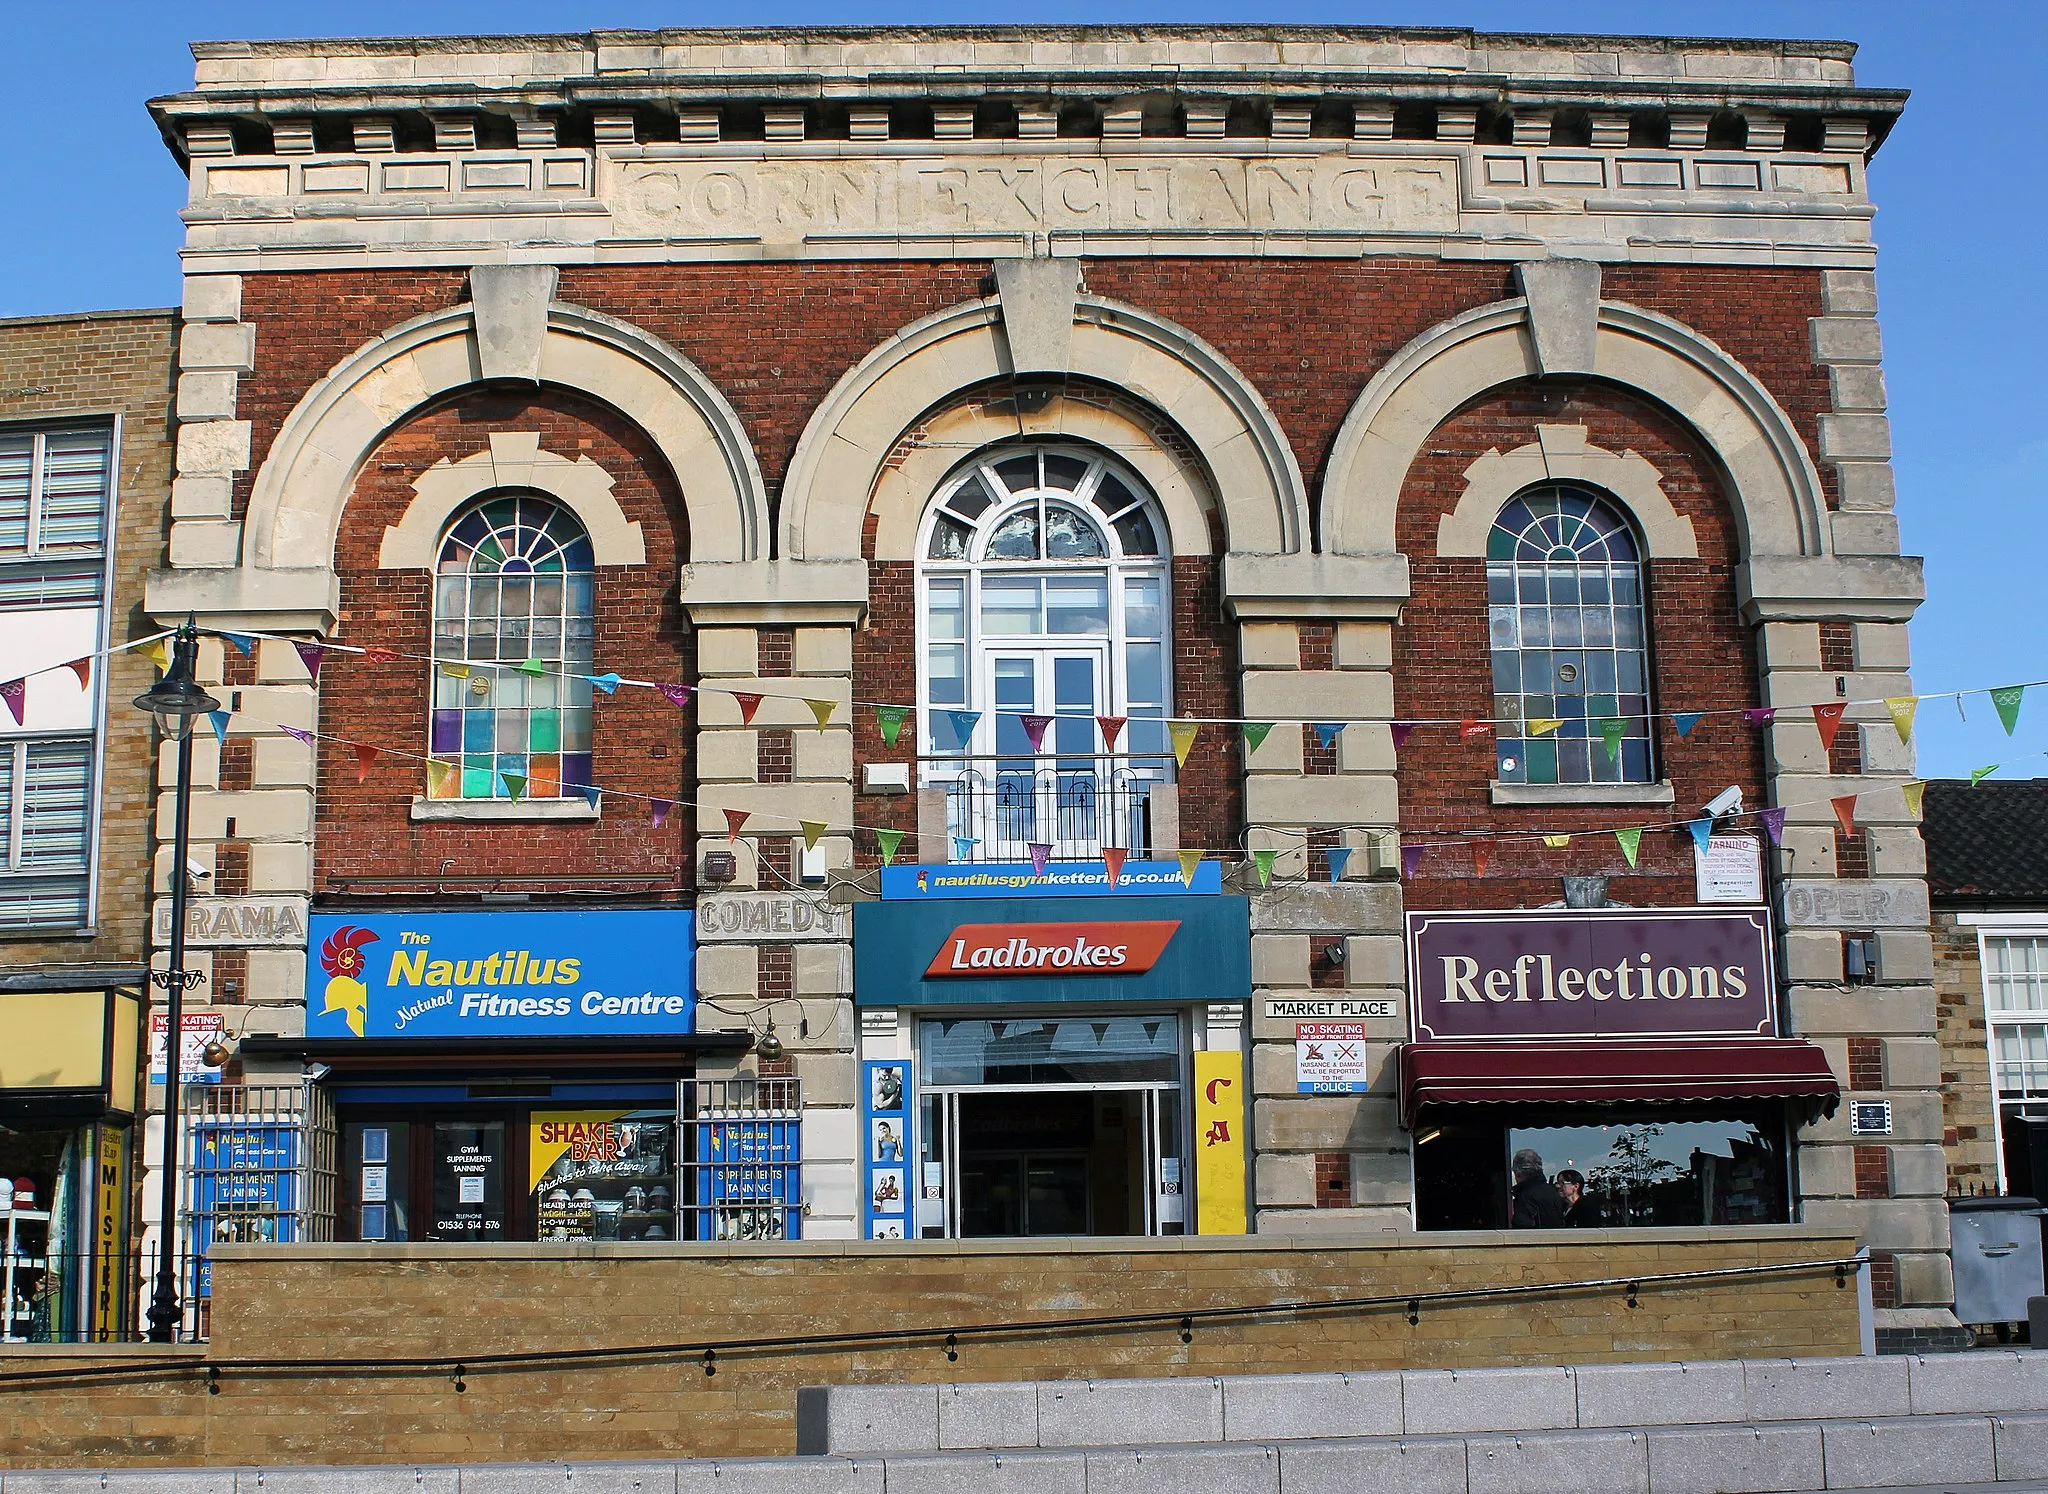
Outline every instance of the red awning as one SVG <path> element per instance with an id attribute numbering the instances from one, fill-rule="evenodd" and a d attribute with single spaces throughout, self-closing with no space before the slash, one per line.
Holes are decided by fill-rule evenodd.
<path id="1" fill-rule="evenodd" d="M 1841 1090 L 1822 1050 L 1811 1042 L 1795 1039 L 1740 1038 L 1648 1041 L 1423 1042 L 1405 1045 L 1399 1052 L 1403 1124 L 1412 1127 L 1421 1108 L 1428 1105 L 1488 1103 L 1597 1104 L 1775 1099 L 1804 1100 L 1823 1113 L 1833 1114 Z"/>

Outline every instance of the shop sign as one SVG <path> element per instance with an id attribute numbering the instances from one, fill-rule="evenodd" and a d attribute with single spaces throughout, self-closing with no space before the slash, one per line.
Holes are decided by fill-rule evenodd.
<path id="1" fill-rule="evenodd" d="M 1930 921 L 1930 907 L 1926 882 L 1915 879 L 1848 880 L 1821 879 L 1788 879 L 1783 885 L 1785 922 L 1788 927 L 1925 928 Z"/>
<path id="2" fill-rule="evenodd" d="M 193 1123 L 194 1156 L 191 1199 L 195 1256 L 192 1287 L 194 1296 L 211 1296 L 210 1244 L 218 1242 L 290 1243 L 297 1239 L 299 1132 L 296 1122 L 247 1119 L 199 1119 Z"/>
<path id="3" fill-rule="evenodd" d="M 881 896 L 885 902 L 1016 896 L 1067 897 L 1221 894 L 1221 863 L 1207 859 L 1197 865 L 1192 881 L 1184 881 L 1178 861 L 1126 861 L 1112 886 L 1105 862 L 1099 861 L 1051 862 L 1041 874 L 1029 863 L 946 863 L 882 867 Z"/>
<path id="4" fill-rule="evenodd" d="M 535 1111 L 529 1115 L 528 1189 L 534 1200 L 538 1239 L 549 1242 L 616 1241 L 658 1241 L 678 1239 L 674 1193 L 675 1170 L 670 1158 L 675 1128 L 673 1112 L 609 1109 L 605 1110 Z"/>
<path id="5" fill-rule="evenodd" d="M 1204 1235 L 1245 1233 L 1247 1229 L 1246 1184 L 1245 1092 L 1243 1054 L 1229 1050 L 1204 1050 L 1192 1054 L 1195 1086 L 1194 1129 L 1196 1160 L 1197 1232 Z"/>
<path id="6" fill-rule="evenodd" d="M 926 976 L 1025 976 L 1051 974 L 1141 974 L 1153 968 L 1180 925 L 1177 920 L 1145 922 L 959 925 L 931 961 Z"/>
<path id="7" fill-rule="evenodd" d="M 219 1011 L 181 1011 L 181 1078 L 184 1083 L 217 1085 L 222 1082 L 222 1068 L 206 1066 L 202 1053 L 207 1044 L 222 1037 L 226 1028 Z M 150 1018 L 149 1083 L 161 1085 L 166 1082 L 166 1038 L 168 1031 L 168 1013 L 156 1011 Z"/>
<path id="8" fill-rule="evenodd" d="M 913 1181 L 920 1175 L 914 1129 L 915 1113 L 914 1061 L 905 1057 L 865 1061 L 862 1067 L 861 1117 L 863 1237 L 872 1240 L 899 1240 L 918 1237 L 918 1200 L 912 1195 Z M 943 1210 L 942 1188 L 933 1191 Z"/>
<path id="9" fill-rule="evenodd" d="M 1412 912 L 1407 915 L 1410 987 L 1416 1040 L 1771 1035 L 1776 1028 L 1768 913 L 1762 909 L 1611 910 L 1485 912 Z"/>
<path id="10" fill-rule="evenodd" d="M 305 1032 L 315 1038 L 471 1038 L 525 1036 L 622 1036 L 687 1034 L 694 1031 L 694 919 L 688 911 L 630 910 L 460 913 L 316 914 L 311 921 Z"/>
<path id="11" fill-rule="evenodd" d="M 1704 847 L 1695 846 L 1696 897 L 1701 904 L 1756 904 L 1764 901 L 1764 883 L 1761 844 L 1756 837 L 1748 835 L 1710 835 Z"/>
<path id="12" fill-rule="evenodd" d="M 1251 998 L 1249 906 L 1244 897 L 1195 895 L 1180 898 L 1152 897 L 1117 911 L 1128 916 L 1103 919 L 1100 903 L 1024 898 L 918 903 L 871 901 L 854 905 L 855 1001 L 863 1007 L 899 1006 L 1153 1002 L 1242 1002 Z"/>
<path id="13" fill-rule="evenodd" d="M 781 893 L 722 893 L 700 897 L 696 909 L 699 942 L 779 943 L 844 941 L 852 938 L 850 909 L 831 905 L 823 897 Z"/>
<path id="14" fill-rule="evenodd" d="M 103 1125 L 98 1131 L 94 1197 L 94 1249 L 92 1303 L 93 1336 L 97 1342 L 115 1342 L 127 1337 L 126 1307 L 128 1295 L 128 1165 L 130 1133 L 124 1129 Z"/>
<path id="15" fill-rule="evenodd" d="M 702 1118 L 696 1121 L 698 1165 L 693 1169 L 697 1216 L 705 1238 L 722 1241 L 777 1241 L 801 1237 L 802 1121 L 793 1112 L 780 1117 Z"/>
<path id="16" fill-rule="evenodd" d="M 1306 1094 L 1364 1093 L 1368 1089 L 1366 1027 L 1362 1022 L 1302 1022 L 1296 1024 L 1297 1091 Z"/>
<path id="17" fill-rule="evenodd" d="M 1270 999 L 1265 1002 L 1264 1013 L 1268 1020 L 1342 1020 L 1395 1019 L 1399 1015 L 1394 1000 L 1376 1000 Z"/>
<path id="18" fill-rule="evenodd" d="M 186 910 L 186 942 L 189 947 L 254 947 L 301 948 L 306 944 L 310 901 L 304 896 L 251 896 L 199 897 L 188 899 Z M 168 945 L 172 926 L 171 902 L 168 898 L 156 900 L 153 908 L 155 944 L 160 948 Z"/>

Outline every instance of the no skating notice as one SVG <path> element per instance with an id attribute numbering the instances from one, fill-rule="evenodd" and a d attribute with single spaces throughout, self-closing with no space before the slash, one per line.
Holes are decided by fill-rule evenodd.
<path id="1" fill-rule="evenodd" d="M 1296 1051 L 1298 1092 L 1317 1094 L 1362 1093 L 1368 1088 L 1366 1065 L 1366 1025 L 1361 1022 L 1302 1022 L 1296 1024 Z"/>

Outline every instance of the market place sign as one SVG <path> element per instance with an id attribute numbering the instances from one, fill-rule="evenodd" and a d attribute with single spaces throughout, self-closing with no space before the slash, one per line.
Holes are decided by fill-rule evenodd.
<path id="1" fill-rule="evenodd" d="M 1151 921 L 1032 924 L 967 924 L 957 927 L 928 964 L 926 977 L 969 977 L 1106 974 L 1137 975 L 1152 970 L 1180 925 L 1178 920 Z"/>
<path id="2" fill-rule="evenodd" d="M 1416 1040 L 1769 1036 L 1776 1028 L 1768 911 L 1761 909 L 1611 909 L 1495 912 L 1410 912 L 1407 918 L 1410 987 Z"/>

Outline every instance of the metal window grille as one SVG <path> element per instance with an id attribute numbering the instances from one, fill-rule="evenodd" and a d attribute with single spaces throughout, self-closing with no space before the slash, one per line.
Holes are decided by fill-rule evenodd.
<path id="1" fill-rule="evenodd" d="M 681 1186 L 684 1238 L 702 1241 L 781 1241 L 802 1237 L 801 1149 L 802 1081 L 796 1078 L 745 1078 L 726 1080 L 683 1081 L 679 1122 L 685 1131 Z"/>
<path id="2" fill-rule="evenodd" d="M 309 1082 L 292 1085 L 189 1086 L 185 1134 L 185 1232 L 188 1266 L 184 1291 L 200 1318 L 193 1330 L 203 1336 L 205 1308 L 211 1297 L 211 1245 L 227 1242 L 285 1243 L 333 1239 L 336 1189 L 336 1124 L 329 1096 Z"/>

